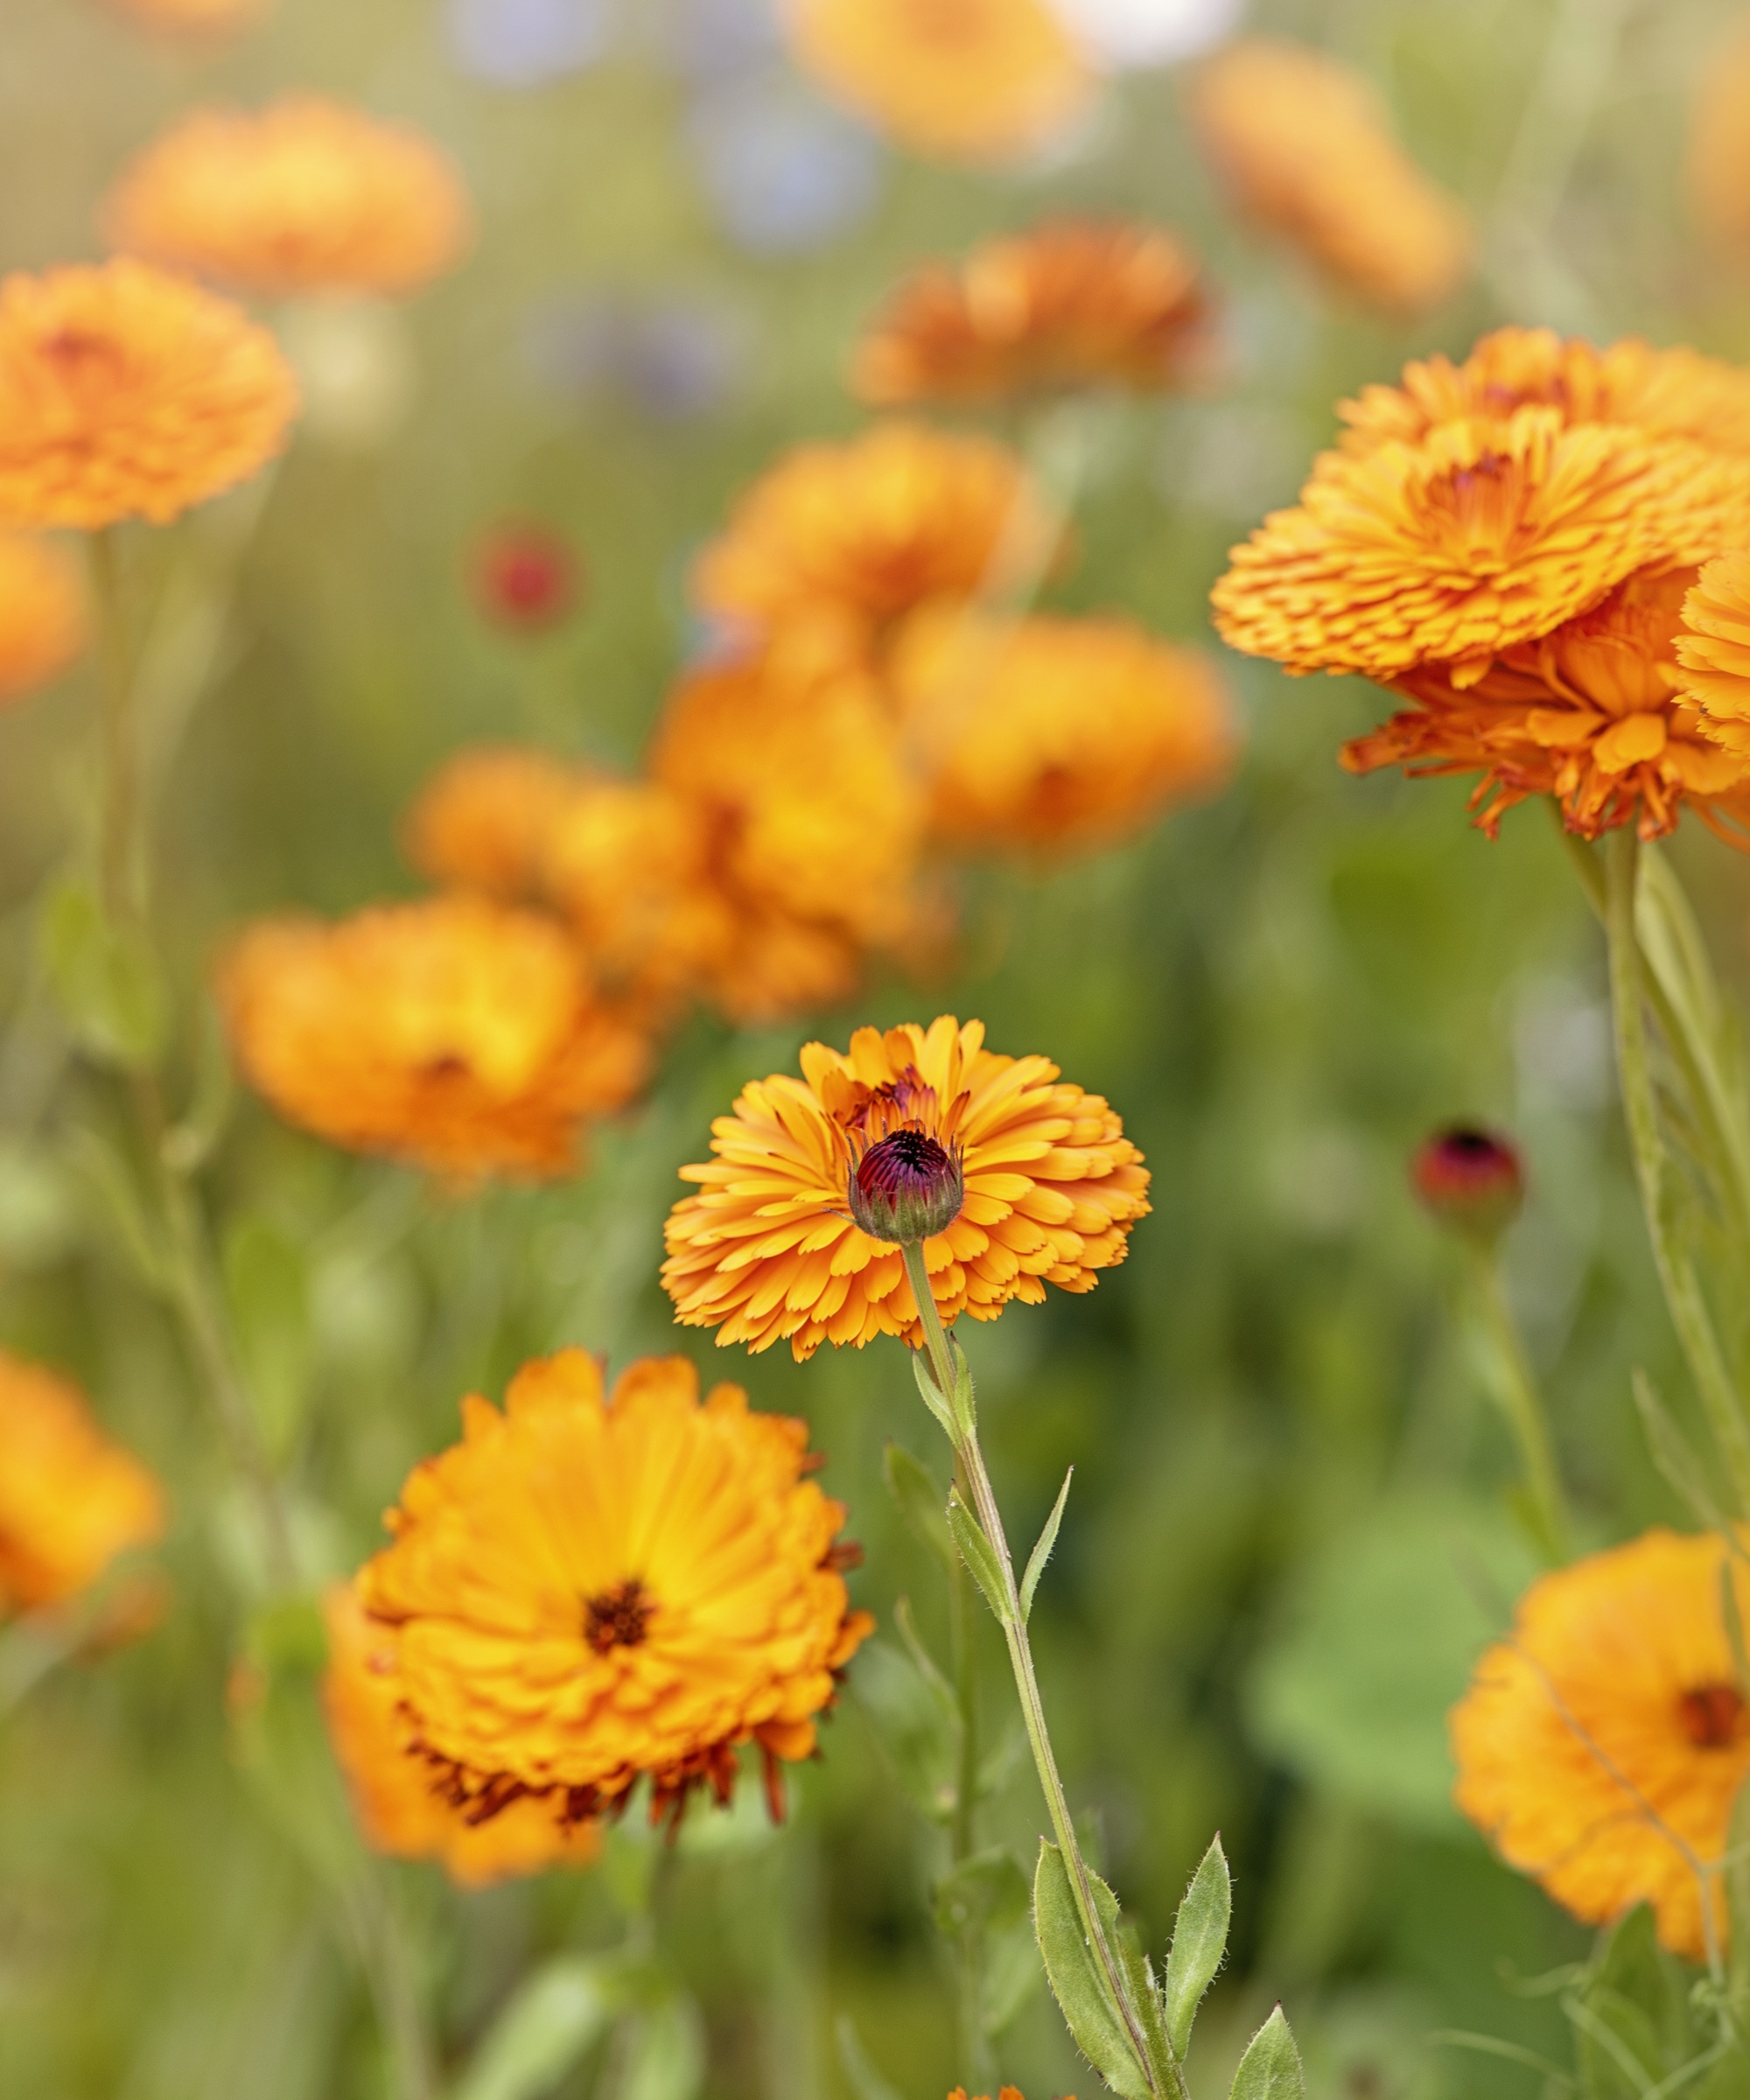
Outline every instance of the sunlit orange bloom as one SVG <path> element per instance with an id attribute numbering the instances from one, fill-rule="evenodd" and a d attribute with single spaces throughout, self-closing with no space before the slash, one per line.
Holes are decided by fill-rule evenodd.
<path id="1" fill-rule="evenodd" d="M 172 36 L 200 40 L 224 37 L 248 25 L 267 13 L 270 0 L 110 0 L 114 6 L 147 28 Z"/>
<path id="2" fill-rule="evenodd" d="M 1750 1729 L 1721 1606 L 1728 1550 L 1719 1536 L 1682 1536 L 1658 1528 L 1632 1542 L 1540 1578 L 1521 1600 L 1511 1636 L 1486 1653 L 1451 1721 L 1459 1807 L 1488 1835 L 1505 1858 L 1586 1923 L 1608 1923 L 1642 1900 L 1652 1905 L 1662 1942 L 1696 1960 L 1704 1956 L 1703 1879 L 1726 1852 L 1733 1798 L 1750 1769 Z M 1735 1556 L 1729 1565 L 1740 1616 L 1750 1613 L 1750 1582 Z M 1710 1908 L 1723 1944 L 1726 1907 L 1715 1876 Z"/>
<path id="3" fill-rule="evenodd" d="M 1153 390 L 1180 386 L 1202 375 L 1211 362 L 1211 309 L 1194 257 L 1166 229 L 1123 222 L 1062 220 L 979 246 L 960 264 L 929 263 L 907 279 L 856 350 L 852 385 L 864 400 L 891 408 L 929 400 L 977 401 L 1037 390 L 1105 385 Z"/>
<path id="4" fill-rule="evenodd" d="M 78 656 L 88 640 L 84 595 L 77 568 L 59 548 L 29 536 L 0 533 L 0 704 L 20 697 L 53 679 Z"/>
<path id="5" fill-rule="evenodd" d="M 1226 776 L 1236 750 L 1235 732 L 1220 679 L 1203 653 L 1158 641 L 1131 623 L 1116 620 L 1034 618 L 1011 624 L 979 620 L 951 611 L 921 613 L 909 625 L 892 657 L 889 681 L 929 794 L 932 826 L 938 836 L 967 846 L 1052 853 L 1108 843 L 1145 824 L 1170 803 L 1210 792 Z"/>
<path id="6" fill-rule="evenodd" d="M 1083 114 L 1092 100 L 1093 78 L 1085 57 L 1046 0 L 787 0 L 786 13 L 793 53 L 804 69 L 847 108 L 904 145 L 925 156 L 973 162 L 1006 158 L 1044 144 Z"/>
<path id="7" fill-rule="evenodd" d="M 995 1320 L 1008 1302 L 1042 1303 L 1046 1283 L 1082 1293 L 1125 1256 L 1130 1229 L 1147 1211 L 1148 1172 L 1107 1102 L 1059 1078 L 1059 1068 L 1039 1055 L 1017 1059 L 984 1051 L 983 1024 L 941 1017 L 932 1026 L 858 1030 L 846 1055 L 815 1042 L 802 1050 L 802 1078 L 779 1074 L 749 1086 L 713 1127 L 713 1162 L 681 1170 L 700 1190 L 676 1203 L 668 1222 L 662 1278 L 682 1325 L 718 1328 L 718 1346 L 743 1343 L 758 1352 L 785 1338 L 800 1362 L 826 1341 L 859 1346 L 885 1333 L 920 1347 L 923 1334 L 898 1245 L 869 1236 L 850 1221 L 848 1180 L 872 1143 L 909 1130 L 959 1153 L 965 1187 L 961 1214 L 923 1246 L 936 1304 L 943 1319 Z"/>
<path id="8" fill-rule="evenodd" d="M 446 158 L 420 133 L 335 101 L 295 94 L 256 113 L 221 108 L 196 109 L 143 151 L 125 171 L 104 206 L 105 229 L 115 246 L 172 268 L 270 295 L 338 291 L 406 293 L 454 265 L 471 235 L 471 213 L 458 178 Z"/>
<path id="9" fill-rule="evenodd" d="M 1684 696 L 1701 710 L 1700 732 L 1733 757 L 1750 761 L 1750 554 L 1737 552 L 1721 556 L 1704 566 L 1684 602 L 1676 647 Z"/>
<path id="10" fill-rule="evenodd" d="M 415 1468 L 389 1520 L 396 1541 L 360 1572 L 357 1592 L 368 1614 L 392 1630 L 402 1711 L 412 1742 L 446 1767 L 450 1799 L 480 1821 L 533 1793 L 570 1822 L 620 1805 L 640 1777 L 649 1779 L 653 1820 L 704 1783 L 728 1800 L 741 1744 L 760 1746 L 774 1811 L 782 1811 L 781 1762 L 809 1758 L 842 1670 L 874 1622 L 850 1606 L 841 1572 L 857 1555 L 836 1542 L 846 1512 L 803 1474 L 813 1468 L 805 1423 L 751 1410 L 740 1388 L 720 1384 L 701 1401 L 696 1370 L 682 1358 L 640 1359 L 606 1392 L 598 1361 L 574 1349 L 525 1367 L 512 1382 L 502 1413 L 478 1396 L 463 1403 L 464 1441 Z"/>
<path id="11" fill-rule="evenodd" d="M 457 1884 L 472 1888 L 556 1866 L 586 1867 L 600 1852 L 598 1827 L 592 1821 L 565 1821 L 550 1802 L 532 1796 L 520 1798 L 478 1824 L 445 1797 L 445 1770 L 410 1746 L 413 1730 L 402 1708 L 396 1630 L 365 1616 L 353 1584 L 332 1585 L 322 1600 L 330 1656 L 322 1689 L 323 1705 L 337 1760 L 346 1776 L 359 1824 L 371 1847 L 394 1858 L 437 1859 Z"/>
<path id="12" fill-rule="evenodd" d="M 1740 22 L 1697 72 L 1698 86 L 1691 112 L 1686 174 L 1690 201 L 1698 220 L 1723 246 L 1750 250 L 1750 24 Z"/>
<path id="13" fill-rule="evenodd" d="M 1467 214 L 1409 158 L 1393 135 L 1388 115 L 1370 87 L 1353 71 L 1326 55 L 1287 41 L 1256 37 L 1231 44 L 1196 70 L 1189 91 L 1190 113 L 1203 150 L 1247 216 L 1298 248 L 1330 280 L 1366 302 L 1410 314 L 1438 304 L 1460 286 L 1473 267 L 1475 243 Z"/>
<path id="14" fill-rule="evenodd" d="M 249 1081 L 288 1118 L 336 1144 L 405 1158 L 460 1181 L 494 1173 L 541 1178 L 575 1171 L 583 1122 L 625 1105 L 644 1081 L 650 1054 L 646 1036 L 595 998 L 581 951 L 552 920 L 459 894 L 368 910 L 336 925 L 300 919 L 263 921 L 247 930 L 223 962 L 219 987 L 234 1046 Z"/>
<path id="15" fill-rule="evenodd" d="M 437 883 L 472 889 L 508 900 L 527 899 L 536 892 L 552 832 L 584 777 L 579 769 L 544 752 L 528 747 L 487 746 L 462 751 L 434 774 L 416 799 L 402 829 L 407 858 L 420 872 Z"/>
<path id="16" fill-rule="evenodd" d="M 55 1605 L 90 1587 L 122 1551 L 153 1542 L 162 1534 L 165 1517 L 164 1500 L 156 1479 L 139 1461 L 105 1438 L 75 1386 L 42 1367 L 0 1352 L 0 1614 Z"/>
<path id="17" fill-rule="evenodd" d="M 0 284 L 0 525 L 95 528 L 137 515 L 160 524 L 259 471 L 282 447 L 298 402 L 295 379 L 270 334 L 229 302 L 135 260 L 121 258 L 99 267 L 69 266 L 36 276 L 16 273 Z"/>

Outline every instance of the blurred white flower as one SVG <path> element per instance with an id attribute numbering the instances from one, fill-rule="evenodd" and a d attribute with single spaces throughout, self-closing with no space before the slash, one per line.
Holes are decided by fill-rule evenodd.
<path id="1" fill-rule="evenodd" d="M 450 43 L 458 66 L 475 77 L 504 88 L 530 88 L 587 66 L 603 55 L 613 34 L 614 11 L 608 0 L 447 0 Z"/>
<path id="2" fill-rule="evenodd" d="M 1186 58 L 1225 39 L 1237 29 L 1246 0 L 1054 0 L 1058 12 L 1082 38 L 1096 60 L 1116 67 L 1161 65 Z"/>
<path id="3" fill-rule="evenodd" d="M 282 307 L 275 323 L 280 343 L 296 372 L 303 396 L 300 431 L 312 439 L 344 449 L 371 450 L 385 444 L 404 424 L 416 390 L 416 363 L 405 318 L 398 304 L 375 299 L 346 298 L 297 301 Z"/>
<path id="4" fill-rule="evenodd" d="M 762 74 L 720 82 L 697 94 L 686 121 L 686 135 L 715 214 L 732 240 L 757 253 L 799 252 L 825 245 L 867 214 L 878 201 L 883 166 L 883 150 L 869 134 L 837 116 L 782 74 Z"/>

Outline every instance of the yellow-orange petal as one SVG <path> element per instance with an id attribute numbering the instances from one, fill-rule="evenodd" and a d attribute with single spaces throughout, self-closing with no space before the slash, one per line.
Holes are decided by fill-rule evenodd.
<path id="1" fill-rule="evenodd" d="M 77 567 L 60 548 L 33 536 L 0 532 L 0 704 L 22 697 L 53 679 L 80 654 L 87 641 L 87 619 L 84 592 Z"/>

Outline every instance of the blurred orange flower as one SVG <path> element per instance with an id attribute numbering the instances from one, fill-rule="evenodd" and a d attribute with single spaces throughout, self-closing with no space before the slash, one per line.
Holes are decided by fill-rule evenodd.
<path id="1" fill-rule="evenodd" d="M 410 1725 L 403 1711 L 395 1630 L 366 1617 L 353 1584 L 332 1585 L 322 1599 L 330 1652 L 321 1694 L 330 1736 L 366 1840 L 374 1850 L 395 1858 L 438 1859 L 453 1881 L 469 1889 L 556 1866 L 586 1867 L 599 1855 L 599 1832 L 593 1821 L 564 1821 L 550 1802 L 536 1796 L 520 1797 L 485 1821 L 475 1823 L 444 1796 L 444 1773 L 410 1744 Z"/>
<path id="2" fill-rule="evenodd" d="M 1690 205 L 1699 223 L 1724 246 L 1750 252 L 1750 129 L 1746 121 L 1750 109 L 1750 22 L 1740 21 L 1697 71 L 1698 85 L 1691 111 L 1686 176 Z"/>
<path id="3" fill-rule="evenodd" d="M 137 515 L 159 524 L 258 472 L 282 447 L 297 406 L 297 384 L 273 338 L 234 305 L 183 280 L 125 257 L 98 267 L 69 266 L 37 276 L 16 274 L 0 283 L 0 525 L 95 528 Z"/>
<path id="4" fill-rule="evenodd" d="M 228 35 L 250 24 L 268 13 L 271 0 L 111 0 L 112 5 L 148 29 L 174 36 L 202 40 Z"/>
<path id="5" fill-rule="evenodd" d="M 0 1614 L 53 1606 L 90 1587 L 121 1552 L 158 1540 L 164 1527 L 166 1506 L 158 1481 L 144 1465 L 105 1437 L 74 1385 L 42 1367 L 0 1351 Z"/>
<path id="6" fill-rule="evenodd" d="M 403 824 L 403 844 L 411 865 L 434 882 L 472 889 L 508 900 L 528 899 L 537 892 L 551 835 L 584 779 L 580 769 L 543 752 L 527 747 L 485 746 L 461 751 L 429 779 Z"/>
<path id="7" fill-rule="evenodd" d="M 1012 157 L 1043 144 L 1080 117 L 1091 103 L 1094 82 L 1088 62 L 1063 23 L 1044 0 L 788 0 L 786 13 L 793 52 L 802 67 L 850 109 L 915 152 L 951 160 L 984 161 Z"/>
<path id="8" fill-rule="evenodd" d="M 847 1185 L 865 1139 L 908 1129 L 958 1149 L 963 1167 L 964 1206 L 943 1232 L 923 1243 L 934 1297 L 942 1319 L 995 1320 L 1008 1302 L 1042 1303 L 1046 1282 L 1079 1294 L 1124 1258 L 1130 1228 L 1147 1211 L 1148 1172 L 1105 1101 L 1060 1079 L 1058 1068 L 1042 1057 L 1008 1058 L 984 1051 L 983 1024 L 940 1016 L 929 1028 L 859 1029 L 846 1055 L 817 1042 L 803 1046 L 801 1079 L 780 1074 L 749 1086 L 713 1127 L 713 1162 L 681 1170 L 701 1191 L 677 1202 L 668 1222 L 662 1278 L 682 1325 L 718 1328 L 718 1346 L 743 1343 L 758 1352 L 785 1338 L 803 1362 L 824 1341 L 860 1346 L 885 1333 L 921 1347 L 922 1332 L 898 1245 L 867 1235 L 850 1220 Z"/>
<path id="9" fill-rule="evenodd" d="M 1221 681 L 1204 654 L 1158 641 L 1132 624 L 1117 620 L 1037 618 L 1008 624 L 970 619 L 958 612 L 925 612 L 910 622 L 891 660 L 890 683 L 928 788 L 933 830 L 943 838 L 976 848 L 1059 852 L 1106 844 L 1152 821 L 1169 802 L 1209 793 L 1224 779 L 1236 752 L 1236 735 Z"/>
<path id="10" fill-rule="evenodd" d="M 606 1393 L 598 1361 L 573 1349 L 525 1367 L 512 1382 L 502 1413 L 478 1396 L 463 1403 L 464 1441 L 415 1469 L 389 1521 L 396 1540 L 360 1572 L 358 1595 L 371 1618 L 392 1628 L 402 1713 L 411 1742 L 447 1768 L 449 1799 L 479 1822 L 534 1794 L 569 1822 L 620 1806 L 640 1777 L 649 1778 L 653 1821 L 706 1784 L 724 1802 L 734 1788 L 738 1745 L 760 1745 L 774 1812 L 781 1812 L 781 1763 L 810 1757 L 842 1670 L 874 1622 L 850 1606 L 841 1572 L 855 1552 L 836 1544 L 846 1512 L 810 1480 L 806 1424 L 752 1410 L 740 1388 L 719 1384 L 701 1403 L 696 1370 L 682 1358 L 640 1359 Z"/>
<path id="11" fill-rule="evenodd" d="M 54 678 L 80 654 L 88 640 L 84 592 L 77 568 L 59 548 L 29 536 L 0 533 L 0 704 L 19 698 Z"/>
<path id="12" fill-rule="evenodd" d="M 1701 710 L 1700 732 L 1734 757 L 1750 762 L 1750 553 L 1726 554 L 1703 566 L 1684 601 L 1676 650 L 1684 697 Z"/>
<path id="13" fill-rule="evenodd" d="M 218 987 L 235 1052 L 250 1082 L 288 1118 L 334 1144 L 403 1158 L 462 1182 L 494 1173 L 536 1178 L 575 1172 L 582 1123 L 625 1105 L 644 1082 L 650 1054 L 647 1037 L 595 997 L 582 953 L 554 921 L 460 894 L 368 910 L 335 926 L 303 919 L 264 921 L 247 930 L 223 962 Z"/>
<path id="14" fill-rule="evenodd" d="M 1459 1805 L 1506 1858 L 1586 1923 L 1609 1923 L 1640 1901 L 1651 1903 L 1663 1944 L 1695 1960 L 1704 1957 L 1704 1873 L 1715 1929 L 1723 1945 L 1726 1916 L 1716 1872 L 1726 1850 L 1733 1799 L 1750 1770 L 1750 1726 L 1722 1611 L 1722 1585 L 1730 1576 L 1740 1614 L 1750 1614 L 1750 1581 L 1719 1536 L 1684 1536 L 1658 1530 L 1538 1578 L 1521 1601 L 1511 1637 L 1486 1653 L 1451 1721 Z"/>
<path id="15" fill-rule="evenodd" d="M 929 400 L 979 401 L 1040 389 L 1100 386 L 1151 389 L 1180 386 L 1200 376 L 1209 366 L 1211 309 L 1195 260 L 1172 234 L 1159 228 L 1122 222 L 1064 220 L 982 244 L 957 266 L 930 263 L 907 279 L 857 348 L 852 370 L 853 388 L 866 402 L 892 408 Z"/>
<path id="16" fill-rule="evenodd" d="M 1414 313 L 1438 304 L 1463 283 L 1474 263 L 1474 239 L 1467 214 L 1409 158 L 1393 135 L 1388 115 L 1368 82 L 1340 62 L 1305 46 L 1270 38 L 1250 38 L 1231 44 L 1198 68 L 1190 83 L 1188 107 L 1200 145 L 1246 215 L 1302 250 L 1329 279 L 1360 298 L 1392 312 Z"/>
<path id="17" fill-rule="evenodd" d="M 122 174 L 103 207 L 104 228 L 116 247 L 223 283 L 274 295 L 334 291 L 405 293 L 454 266 L 471 237 L 471 211 L 455 170 L 434 144 L 409 127 L 381 121 L 344 102 L 293 94 L 256 113 L 220 108 L 197 109 L 144 150 Z"/>

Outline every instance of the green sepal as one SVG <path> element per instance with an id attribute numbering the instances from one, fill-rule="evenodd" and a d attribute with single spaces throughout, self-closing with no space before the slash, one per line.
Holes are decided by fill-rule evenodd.
<path id="1" fill-rule="evenodd" d="M 999 1623 L 1007 1622 L 1007 1605 L 1000 1564 L 994 1549 L 970 1508 L 960 1500 L 957 1491 L 950 1494 L 947 1512 L 949 1529 L 964 1563 L 978 1584 Z"/>
<path id="2" fill-rule="evenodd" d="M 887 1488 L 907 1527 L 951 1574 L 957 1557 L 945 1514 L 946 1496 L 928 1468 L 907 1450 L 890 1439 L 884 1448 L 884 1475 Z"/>
<path id="3" fill-rule="evenodd" d="M 1021 1618 L 1024 1624 L 1029 1620 L 1034 1595 L 1056 1542 L 1073 1479 L 1074 1468 L 1072 1465 L 1067 1472 L 1057 1499 L 1028 1558 L 1019 1589 Z"/>
<path id="4" fill-rule="evenodd" d="M 1198 2008 L 1224 1956 L 1231 1918 L 1231 1880 L 1219 1834 L 1210 1843 L 1178 1909 L 1165 1981 L 1165 2013 L 1169 2042 L 1176 2059 L 1184 2060 Z"/>
<path id="5" fill-rule="evenodd" d="M 1279 2004 L 1250 2044 L 1237 2068 L 1230 2090 L 1229 2100 L 1303 2100 L 1305 2086 L 1301 2060 L 1284 2012 Z"/>
<path id="6" fill-rule="evenodd" d="M 1030 1894 L 1026 1875 L 1006 1848 L 993 1847 L 962 1860 L 934 1883 L 932 1891 L 933 1913 L 939 1929 L 952 1938 L 969 1931 L 999 1932 L 1012 1927 L 1026 1916 Z"/>
<path id="7" fill-rule="evenodd" d="M 1110 1996 L 1097 1960 L 1085 1936 L 1065 1863 L 1057 1846 L 1042 1840 L 1033 1889 L 1034 1928 L 1050 1984 L 1075 2043 L 1105 2082 L 1125 2100 L 1151 2100 L 1150 2081 L 1130 2040 L 1126 2024 Z M 1114 1922 L 1116 1917 L 1116 1900 L 1105 1890 Z M 1096 1900 L 1105 1885 L 1094 1880 Z"/>

